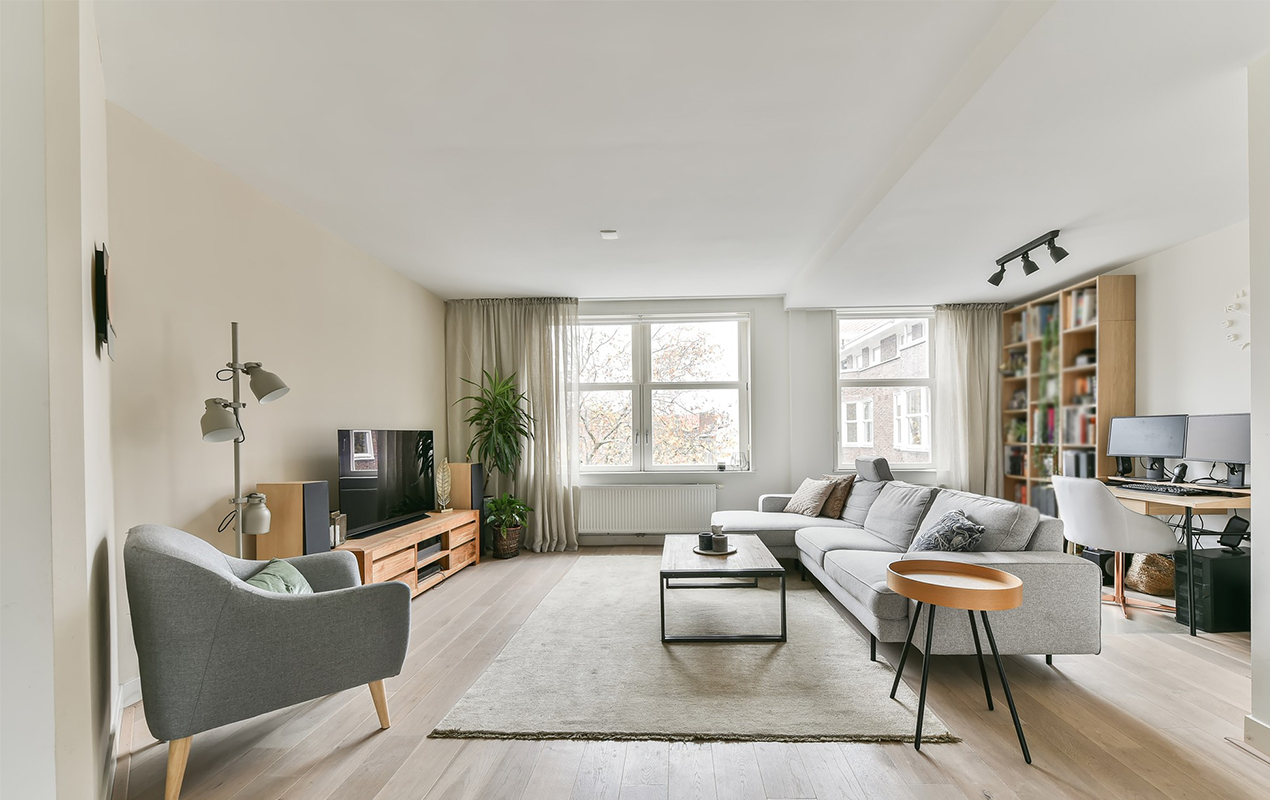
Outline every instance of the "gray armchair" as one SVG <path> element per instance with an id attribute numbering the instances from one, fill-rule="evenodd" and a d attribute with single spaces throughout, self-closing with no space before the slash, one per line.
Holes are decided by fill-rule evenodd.
<path id="1" fill-rule="evenodd" d="M 166 800 L 178 798 L 193 734 L 359 685 L 368 684 L 383 728 L 390 726 L 383 680 L 400 673 L 409 644 L 410 590 L 403 582 L 361 585 L 354 554 L 338 551 L 286 559 L 304 575 L 315 593 L 307 596 L 270 593 L 243 582 L 266 563 L 227 557 L 206 541 L 174 528 L 144 524 L 130 530 L 124 548 L 125 574 L 147 723 L 155 738 L 169 742 Z"/>

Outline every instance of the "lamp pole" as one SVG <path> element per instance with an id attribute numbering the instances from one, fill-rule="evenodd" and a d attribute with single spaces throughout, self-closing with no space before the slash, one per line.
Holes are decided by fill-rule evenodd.
<path id="1" fill-rule="evenodd" d="M 243 437 L 239 413 L 242 406 L 240 399 L 240 373 L 243 366 L 239 363 L 238 340 L 238 322 L 231 322 L 231 362 L 228 366 L 232 369 L 232 393 L 233 413 L 240 432 L 233 440 L 234 476 L 234 491 L 230 501 L 235 507 L 234 527 L 236 535 L 237 555 L 240 559 L 244 557 L 244 545 L 242 519 L 246 500 L 241 493 L 241 468 L 240 449 Z"/>

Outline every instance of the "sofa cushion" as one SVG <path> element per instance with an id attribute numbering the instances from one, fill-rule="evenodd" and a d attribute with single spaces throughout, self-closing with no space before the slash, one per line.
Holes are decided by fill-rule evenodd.
<path id="1" fill-rule="evenodd" d="M 911 552 L 929 551 L 950 552 L 966 552 L 975 550 L 985 531 L 984 527 L 975 523 L 960 510 L 953 510 L 946 513 L 932 524 L 925 525 L 917 535 L 908 549 Z"/>
<path id="2" fill-rule="evenodd" d="M 848 496 L 840 518 L 856 526 L 863 526 L 865 520 L 871 507 L 887 482 L 866 480 L 857 477 Z"/>
<path id="3" fill-rule="evenodd" d="M 878 619 L 906 620 L 909 612 L 908 600 L 887 587 L 887 566 L 901 557 L 897 553 L 854 550 L 835 550 L 825 554 L 823 569 L 827 575 Z"/>
<path id="4" fill-rule="evenodd" d="M 897 548 L 860 528 L 824 527 L 801 528 L 795 535 L 795 543 L 799 550 L 811 556 L 818 566 L 823 566 L 825 553 L 838 550 L 866 550 L 884 552 L 899 552 Z"/>
<path id="5" fill-rule="evenodd" d="M 809 517 L 817 516 L 835 487 L 835 481 L 816 480 L 808 477 L 801 484 L 785 506 L 785 512 L 800 514 Z"/>
<path id="6" fill-rule="evenodd" d="M 883 457 L 875 457 L 871 458 L 856 458 L 855 463 L 855 469 L 859 478 L 864 480 L 882 482 L 894 480 L 888 461 Z"/>
<path id="7" fill-rule="evenodd" d="M 722 525 L 724 532 L 749 533 L 768 531 L 785 531 L 790 533 L 806 527 L 855 527 L 844 521 L 821 518 L 809 518 L 803 515 L 785 512 L 765 512 L 745 510 L 715 511 L 711 517 L 711 525 Z"/>
<path id="8" fill-rule="evenodd" d="M 900 550 L 906 550 L 913 540 L 937 490 L 933 487 L 916 486 L 893 481 L 885 483 L 875 502 L 871 505 L 862 527 L 870 533 L 888 542 Z"/>
<path id="9" fill-rule="evenodd" d="M 825 474 L 821 479 L 834 481 L 834 485 L 820 512 L 820 516 L 836 519 L 840 519 L 856 475 L 840 476 Z"/>
<path id="10" fill-rule="evenodd" d="M 949 511 L 959 510 L 976 523 L 984 527 L 985 531 L 979 542 L 973 549 L 978 552 L 1020 551 L 1025 549 L 1039 521 L 1039 511 L 1035 508 L 996 498 L 963 492 L 946 490 L 940 492 L 932 504 L 921 532 L 924 533 Z"/>

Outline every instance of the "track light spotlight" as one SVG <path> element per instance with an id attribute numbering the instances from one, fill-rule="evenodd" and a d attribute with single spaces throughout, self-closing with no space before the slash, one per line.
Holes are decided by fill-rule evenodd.
<path id="1" fill-rule="evenodd" d="M 997 272 L 988 278 L 988 282 L 994 286 L 998 286 L 1002 283 L 1006 270 L 1005 266 L 1003 264 Z"/>
<path id="2" fill-rule="evenodd" d="M 1056 263 L 1067 257 L 1068 252 L 1056 244 L 1056 238 L 1060 234 L 1060 230 L 1053 230 L 1004 255 L 996 260 L 999 270 L 988 279 L 992 285 L 999 286 L 1003 280 L 1007 263 L 1017 258 L 1021 259 L 1022 269 L 1025 275 L 1031 275 L 1039 271 L 1039 266 L 1030 258 L 1030 252 L 1044 244 L 1048 247 L 1051 259 Z"/>
<path id="3" fill-rule="evenodd" d="M 1050 239 L 1047 243 L 1049 254 L 1053 262 L 1057 263 L 1068 256 L 1070 254 L 1065 249 L 1057 245 L 1054 239 Z"/>
<path id="4" fill-rule="evenodd" d="M 1025 275 L 1029 275 L 1033 274 L 1039 270 L 1039 266 L 1031 259 L 1029 253 L 1025 253 L 1021 256 L 1022 268 Z"/>

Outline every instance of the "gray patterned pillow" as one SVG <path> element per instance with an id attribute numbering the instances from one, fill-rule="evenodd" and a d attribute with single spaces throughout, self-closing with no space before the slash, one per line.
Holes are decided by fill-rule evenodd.
<path id="1" fill-rule="evenodd" d="M 936 523 L 918 535 L 909 547 L 909 552 L 927 551 L 966 552 L 973 551 L 985 532 L 985 527 L 972 522 L 962 510 L 952 510 L 943 515 Z"/>
<path id="2" fill-rule="evenodd" d="M 835 482 L 806 478 L 784 508 L 787 513 L 796 513 L 811 517 L 817 516 L 835 486 Z"/>

